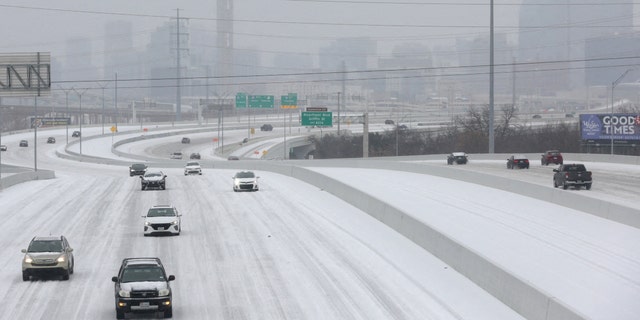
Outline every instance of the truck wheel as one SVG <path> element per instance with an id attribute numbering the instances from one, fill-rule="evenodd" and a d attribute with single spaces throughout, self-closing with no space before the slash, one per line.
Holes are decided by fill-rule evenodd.
<path id="1" fill-rule="evenodd" d="M 116 319 L 125 319 L 125 312 L 122 310 L 116 310 Z"/>
<path id="2" fill-rule="evenodd" d="M 69 276 L 70 274 L 68 268 L 62 276 L 62 280 L 69 280 Z"/>
<path id="3" fill-rule="evenodd" d="M 23 281 L 29 281 L 30 277 L 28 273 L 25 271 L 22 272 L 22 277 Z"/>
<path id="4" fill-rule="evenodd" d="M 145 186 L 142 186 L 141 189 L 142 190 L 144 191 L 146 188 Z"/>
<path id="5" fill-rule="evenodd" d="M 558 185 L 555 179 L 554 178 L 553 183 L 554 188 L 557 188 L 558 186 Z"/>
<path id="6" fill-rule="evenodd" d="M 590 190 L 591 188 L 591 184 L 586 184 L 585 186 L 586 190 Z"/>
<path id="7" fill-rule="evenodd" d="M 564 190 L 567 190 L 568 188 L 568 186 L 565 181 L 562 186 Z"/>

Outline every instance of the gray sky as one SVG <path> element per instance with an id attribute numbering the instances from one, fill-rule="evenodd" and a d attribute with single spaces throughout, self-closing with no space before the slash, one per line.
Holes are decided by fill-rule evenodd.
<path id="1" fill-rule="evenodd" d="M 367 36 L 378 41 L 380 56 L 386 56 L 395 45 L 407 42 L 421 41 L 431 47 L 443 44 L 451 44 L 456 37 L 472 38 L 479 34 L 488 34 L 489 12 L 488 0 L 465 0 L 466 5 L 451 5 L 452 1 L 437 1 L 449 5 L 424 4 L 437 2 L 432 0 L 419 1 L 423 4 L 412 4 L 408 1 L 389 0 L 384 3 L 357 3 L 365 0 L 343 1 L 235 0 L 235 43 L 238 48 L 254 47 L 269 52 L 316 53 L 318 48 L 339 37 Z M 1 35 L 0 52 L 21 52 L 50 51 L 53 57 L 65 56 L 64 40 L 71 37 L 84 37 L 92 40 L 94 51 L 102 51 L 105 22 L 111 20 L 134 20 L 134 41 L 146 42 L 151 31 L 174 16 L 178 7 L 181 16 L 191 18 L 191 27 L 201 26 L 215 33 L 216 0 L 205 1 L 189 0 L 174 1 L 164 0 L 120 0 L 98 1 L 76 0 L 14 0 L 0 2 L 1 17 L 0 24 Z M 495 5 L 495 26 L 517 26 L 518 5 Z M 508 0 L 501 3 L 519 4 L 521 0 Z M 468 29 L 463 26 L 484 26 Z M 511 34 L 515 34 L 515 29 L 511 29 Z M 396 27 L 401 25 L 414 27 Z"/>

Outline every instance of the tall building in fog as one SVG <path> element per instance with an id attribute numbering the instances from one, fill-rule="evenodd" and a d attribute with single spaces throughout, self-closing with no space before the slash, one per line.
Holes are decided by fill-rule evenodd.
<path id="1" fill-rule="evenodd" d="M 221 82 L 227 84 L 233 81 L 227 78 L 228 77 L 234 75 L 233 62 L 233 50 L 234 46 L 233 35 L 233 0 L 217 0 L 217 38 L 216 42 L 218 50 L 217 60 L 214 72 L 215 72 L 216 76 L 221 77 Z M 237 91 L 233 90 L 225 89 L 224 91 Z"/>
<path id="2" fill-rule="evenodd" d="M 131 21 L 120 20 L 116 21 L 108 21 L 105 26 L 104 51 L 104 69 L 103 79 L 114 79 L 117 72 L 119 79 L 138 78 L 142 76 L 142 71 L 136 50 L 133 43 L 132 25 Z"/>
<path id="3" fill-rule="evenodd" d="M 602 37 L 609 37 L 632 32 L 633 24 L 633 2 L 622 2 L 616 6 L 601 0 L 564 0 L 554 1 L 552 6 L 548 0 L 523 0 L 520 10 L 518 51 L 517 62 L 521 64 L 518 68 L 518 87 L 524 88 L 530 92 L 519 92 L 525 94 L 553 95 L 559 91 L 567 91 L 584 87 L 585 83 L 585 42 L 591 39 Z M 545 71 L 553 68 L 555 71 Z"/>
<path id="4" fill-rule="evenodd" d="M 93 47 L 90 39 L 86 38 L 71 38 L 66 41 L 65 45 L 66 49 L 64 68 L 64 72 L 61 75 L 62 80 L 93 80 L 98 79 L 98 72 L 92 60 L 93 51 Z"/>

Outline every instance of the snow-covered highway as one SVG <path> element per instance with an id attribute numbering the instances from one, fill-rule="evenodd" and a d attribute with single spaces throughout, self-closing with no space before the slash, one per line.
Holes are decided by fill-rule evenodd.
<path id="1" fill-rule="evenodd" d="M 165 172 L 169 175 L 167 191 L 140 191 L 138 178 L 129 178 L 124 165 L 106 165 L 61 159 L 54 155 L 62 146 L 39 144 L 39 168 L 56 170 L 56 179 L 25 183 L 0 191 L 0 216 L 8 227 L 2 235 L 4 260 L 0 268 L 0 292 L 6 304 L 2 319 L 115 319 L 112 276 L 116 273 L 122 258 L 133 256 L 160 256 L 170 274 L 174 274 L 174 317 L 178 319 L 521 319 L 521 316 L 440 260 L 385 225 L 323 190 L 295 179 L 267 171 L 259 171 L 261 191 L 254 193 L 233 193 L 230 180 L 235 170 L 206 168 L 203 176 L 184 176 L 175 161 L 166 160 Z M 640 230 L 549 203 L 490 188 L 424 175 L 368 169 L 318 167 L 312 170 L 340 179 L 419 218 L 582 313 L 586 319 L 633 319 L 640 311 L 637 303 L 640 293 Z M 78 266 L 70 281 L 42 281 L 22 282 L 20 275 L 21 252 L 33 235 L 65 234 L 74 247 Z M 142 237 L 142 214 L 154 204 L 172 203 L 183 212 L 183 234 L 177 237 Z M 33 147 L 17 149 L 17 142 L 25 133 L 2 138 L 12 148 L 2 155 L 3 164 L 30 166 L 33 161 Z M 503 163 L 473 161 L 457 169 L 504 172 Z M 105 155 L 110 150 L 99 139 L 86 141 L 85 153 Z M 533 169 L 503 174 L 526 174 L 543 184 L 548 168 Z M 178 141 L 179 136 L 143 142 L 155 151 Z M 637 204 L 630 191 L 613 200 L 625 204 Z M 598 190 L 595 182 L 593 196 L 612 197 Z M 212 150 L 193 144 L 192 150 Z M 426 161 L 425 165 L 444 165 L 444 159 L 436 164 Z"/>

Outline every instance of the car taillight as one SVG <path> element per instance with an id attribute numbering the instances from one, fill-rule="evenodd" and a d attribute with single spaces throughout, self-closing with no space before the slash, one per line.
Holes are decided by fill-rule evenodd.
<path id="1" fill-rule="evenodd" d="M 526 163 L 530 162 L 528 160 L 524 160 L 525 164 Z"/>

